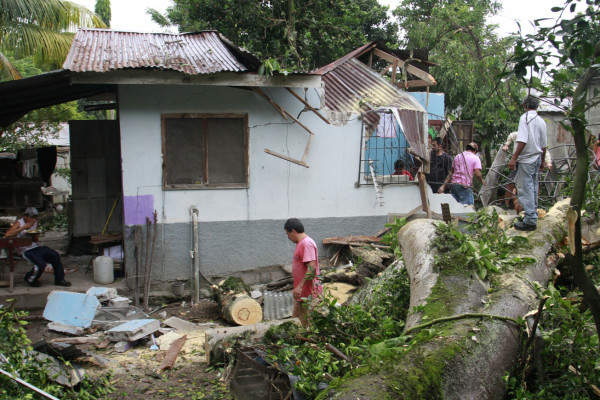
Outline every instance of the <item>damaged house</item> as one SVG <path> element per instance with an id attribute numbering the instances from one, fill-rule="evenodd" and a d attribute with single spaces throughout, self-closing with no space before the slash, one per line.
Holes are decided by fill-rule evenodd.
<path id="1" fill-rule="evenodd" d="M 284 233 L 284 220 L 297 216 L 317 243 L 328 237 L 377 233 L 391 216 L 409 213 L 422 205 L 425 197 L 432 211 L 441 213 L 440 203 L 450 203 L 453 214 L 466 211 L 448 195 L 432 196 L 428 185 L 393 175 L 395 161 L 401 159 L 415 173 L 420 163 L 428 164 L 427 110 L 413 97 L 397 87 L 434 85 L 433 77 L 410 64 L 405 66 L 411 81 L 396 76 L 397 70 L 404 62 L 373 42 L 314 72 L 262 76 L 257 73 L 261 63 L 251 54 L 228 41 L 216 31 L 181 34 L 132 33 L 101 29 L 79 29 L 62 70 L 46 77 L 66 83 L 64 97 L 112 93 L 117 119 L 112 121 L 73 121 L 70 126 L 73 176 L 73 197 L 70 216 L 74 235 L 92 235 L 104 231 L 123 234 L 127 274 L 133 275 L 137 253 L 133 226 L 143 225 L 157 212 L 153 278 L 159 281 L 188 280 L 196 267 L 206 278 L 241 274 L 250 281 L 269 281 L 281 265 L 290 263 L 293 246 Z M 394 84 L 368 66 L 373 59 L 388 62 Z M 327 256 L 326 249 L 320 245 L 320 255 Z M 8 109 L 1 118 L 6 122 Z"/>

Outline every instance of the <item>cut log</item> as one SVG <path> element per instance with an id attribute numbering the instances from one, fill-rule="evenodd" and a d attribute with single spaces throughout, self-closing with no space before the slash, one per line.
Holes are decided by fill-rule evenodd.
<path id="1" fill-rule="evenodd" d="M 219 304 L 222 317 L 226 320 L 234 324 L 241 325 L 252 325 L 262 320 L 263 316 L 262 308 L 259 302 L 249 295 L 248 287 L 241 278 L 233 277 L 229 277 L 218 284 L 212 287 Z"/>
<path id="2" fill-rule="evenodd" d="M 237 294 L 228 296 L 223 300 L 221 312 L 224 319 L 238 325 L 251 325 L 261 321 L 263 317 L 263 313 L 262 308 L 258 301 L 245 294 Z"/>
<path id="3" fill-rule="evenodd" d="M 212 365 L 227 362 L 227 354 L 233 353 L 233 348 L 237 345 L 242 345 L 246 346 L 258 343 L 262 338 L 270 327 L 277 326 L 286 323 L 292 323 L 300 325 L 300 321 L 296 318 L 285 320 L 277 320 L 245 326 L 221 328 L 209 329 L 205 331 L 205 348 L 207 364 Z"/>

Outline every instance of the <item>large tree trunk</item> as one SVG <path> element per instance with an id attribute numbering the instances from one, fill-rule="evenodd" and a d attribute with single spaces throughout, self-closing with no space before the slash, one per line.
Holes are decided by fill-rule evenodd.
<path id="1" fill-rule="evenodd" d="M 504 399 L 505 384 L 501 377 L 513 370 L 519 361 L 521 350 L 521 328 L 513 321 L 538 307 L 539 300 L 534 288 L 536 282 L 543 287 L 547 285 L 558 258 L 550 253 L 552 245 L 563 239 L 565 216 L 569 200 L 557 204 L 539 223 L 537 231 L 527 234 L 532 247 L 521 251 L 521 255 L 535 258 L 535 263 L 506 270 L 494 277 L 494 288 L 478 279 L 474 272 L 453 268 L 449 271 L 435 271 L 432 266 L 433 258 L 431 243 L 436 234 L 434 221 L 428 220 L 416 220 L 406 225 L 399 233 L 399 241 L 403 246 L 404 261 L 411 280 L 411 312 L 407 319 L 405 333 L 420 338 L 414 346 L 393 360 L 388 359 L 382 364 L 355 371 L 338 385 L 323 393 L 321 398 L 353 400 L 380 399 L 384 393 L 387 398 L 410 399 L 422 398 L 437 399 Z M 508 235 L 519 234 L 511 230 Z M 462 260 L 455 260 L 459 266 Z"/>

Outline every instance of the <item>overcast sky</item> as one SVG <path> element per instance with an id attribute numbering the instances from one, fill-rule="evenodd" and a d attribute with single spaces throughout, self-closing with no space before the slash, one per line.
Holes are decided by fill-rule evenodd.
<path id="1" fill-rule="evenodd" d="M 152 22 L 150 17 L 146 12 L 146 8 L 154 8 L 161 12 L 165 11 L 167 7 L 173 4 L 171 0 L 111 0 L 112 15 L 111 28 L 118 30 L 145 32 L 162 32 L 166 30 Z M 564 0 L 501 0 L 503 8 L 499 15 L 493 18 L 492 22 L 499 25 L 499 32 L 504 35 L 517 31 L 516 21 L 520 22 L 523 29 L 526 33 L 532 33 L 530 21 L 540 18 L 549 17 L 555 17 L 556 13 L 549 12 L 552 7 L 564 4 Z M 72 0 L 93 10 L 95 5 L 95 0 Z M 401 0 L 378 0 L 382 4 L 388 5 L 394 8 L 399 4 Z M 174 28 L 171 32 L 177 32 Z"/>

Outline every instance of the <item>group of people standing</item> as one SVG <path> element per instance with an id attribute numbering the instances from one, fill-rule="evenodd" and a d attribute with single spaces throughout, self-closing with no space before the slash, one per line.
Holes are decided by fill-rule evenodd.
<path id="1" fill-rule="evenodd" d="M 538 97 L 527 95 L 522 102 L 525 112 L 520 118 L 518 131 L 508 138 L 515 144 L 513 154 L 508 164 L 509 169 L 513 171 L 510 178 L 515 180 L 518 199 L 524 213 L 523 218 L 514 223 L 514 227 L 518 230 L 531 231 L 537 229 L 537 205 L 539 182 L 539 171 L 545 166 L 552 163 L 546 152 L 547 142 L 547 135 L 546 124 L 536 111 L 539 105 Z M 468 144 L 465 151 L 453 158 L 444 152 L 441 139 L 437 137 L 432 140 L 432 149 L 430 157 L 430 172 L 426 177 L 428 182 L 434 193 L 450 193 L 458 202 L 468 205 L 474 205 L 473 184 L 473 179 L 478 179 L 483 185 L 484 181 L 481 172 L 481 159 L 477 156 L 478 146 L 474 141 Z M 503 150 L 507 152 L 509 143 L 504 145 Z"/>

